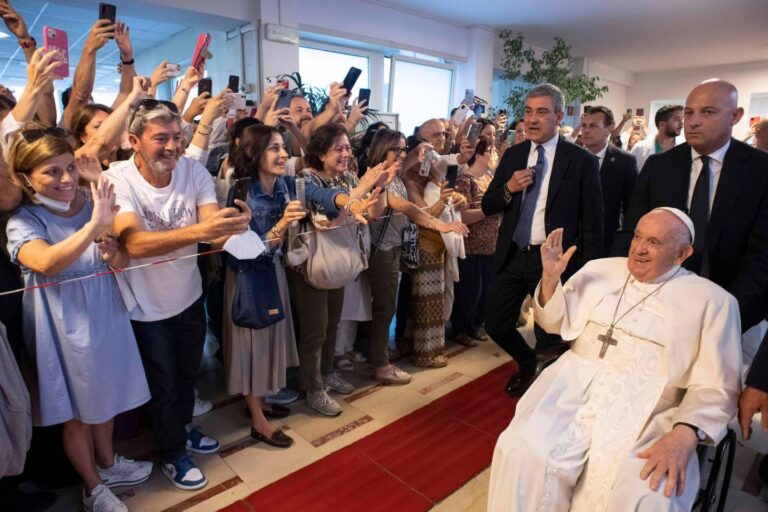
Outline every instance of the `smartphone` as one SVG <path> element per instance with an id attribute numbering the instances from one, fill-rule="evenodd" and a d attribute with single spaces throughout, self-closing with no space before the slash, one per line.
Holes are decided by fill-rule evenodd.
<path id="1" fill-rule="evenodd" d="M 626 114 L 630 116 L 632 115 L 632 109 L 630 108 L 626 110 Z"/>
<path id="2" fill-rule="evenodd" d="M 469 107 L 466 104 L 462 103 L 458 108 L 454 114 L 451 119 L 454 124 L 457 125 L 461 124 L 465 119 L 469 111 Z"/>
<path id="3" fill-rule="evenodd" d="M 165 67 L 167 75 L 170 77 L 177 77 L 181 75 L 181 64 L 167 63 Z"/>
<path id="4" fill-rule="evenodd" d="M 465 92 L 465 96 L 463 102 L 465 104 L 469 106 L 470 106 L 474 105 L 475 101 L 475 94 L 474 89 L 466 89 Z"/>
<path id="5" fill-rule="evenodd" d="M 229 75 L 228 82 L 228 88 L 234 93 L 238 93 L 239 91 L 239 80 L 240 82 L 239 76 L 233 75 Z"/>
<path id="6" fill-rule="evenodd" d="M 295 182 L 296 190 L 296 198 L 300 203 L 302 208 L 306 210 L 306 191 L 305 193 L 306 184 L 305 179 L 297 177 Z M 291 225 L 295 228 L 298 224 L 298 221 L 293 221 Z M 285 199 L 288 200 L 288 198 Z"/>
<path id="7" fill-rule="evenodd" d="M 419 175 L 425 177 L 429 175 L 431 167 L 433 161 L 437 159 L 437 154 L 432 150 L 426 150 L 422 164 L 420 168 Z"/>
<path id="8" fill-rule="evenodd" d="M 474 123 L 470 125 L 467 131 L 467 139 L 471 147 L 475 147 L 477 143 L 482 127 L 481 123 Z"/>
<path id="9" fill-rule="evenodd" d="M 112 24 L 116 24 L 116 6 L 111 4 L 103 3 L 99 3 L 99 19 L 106 19 L 110 20 Z M 110 39 L 114 39 L 114 37 L 110 37 Z"/>
<path id="10" fill-rule="evenodd" d="M 515 144 L 516 137 L 516 133 L 514 130 L 510 129 L 507 133 L 507 144 L 511 146 Z"/>
<path id="11" fill-rule="evenodd" d="M 567 106 L 567 116 L 573 116 L 574 114 L 574 108 L 572 105 L 568 105 L 570 106 Z"/>
<path id="12" fill-rule="evenodd" d="M 226 206 L 236 208 L 241 212 L 243 211 L 241 207 L 234 202 L 237 198 L 245 203 L 247 199 L 251 178 L 249 177 L 236 179 L 234 184 L 228 193 Z"/>
<path id="13" fill-rule="evenodd" d="M 751 128 L 757 125 L 761 120 L 761 116 L 751 116 L 749 120 L 749 127 Z"/>
<path id="14" fill-rule="evenodd" d="M 206 92 L 212 94 L 212 78 L 203 78 L 198 83 L 198 87 L 197 92 L 198 96 L 199 96 Z"/>
<path id="15" fill-rule="evenodd" d="M 644 116 L 644 108 L 640 108 L 636 109 L 636 115 L 639 116 Z"/>
<path id="16" fill-rule="evenodd" d="M 369 107 L 370 107 L 370 98 L 371 90 L 369 89 L 361 88 L 359 92 L 358 103 L 359 104 L 360 104 L 364 101 L 366 101 L 365 105 Z"/>
<path id="17" fill-rule="evenodd" d="M 593 107 L 590 105 L 584 105 L 583 110 L 584 113 L 586 113 Z"/>
<path id="18" fill-rule="evenodd" d="M 507 109 L 499 109 L 497 115 L 498 116 L 507 116 Z"/>
<path id="19" fill-rule="evenodd" d="M 450 188 L 455 188 L 458 175 L 458 165 L 451 165 L 447 167 L 446 173 L 447 187 Z"/>
<path id="20" fill-rule="evenodd" d="M 275 108 L 276 110 L 284 108 L 290 108 L 290 105 L 292 97 L 292 91 L 285 89 L 280 89 L 278 99 Z"/>
<path id="21" fill-rule="evenodd" d="M 43 27 L 44 41 L 44 51 L 59 50 L 59 57 L 56 59 L 61 63 L 54 71 L 56 78 L 65 78 L 69 76 L 69 65 L 68 42 L 68 37 L 65 31 L 51 27 L 47 26 Z"/>
<path id="22" fill-rule="evenodd" d="M 272 87 L 278 85 L 284 89 L 288 89 L 290 85 L 288 79 L 282 78 L 278 75 L 274 76 L 269 76 L 265 78 L 265 84 L 266 88 Z"/>
<path id="23" fill-rule="evenodd" d="M 202 73 L 206 59 L 210 58 L 213 56 L 207 51 L 211 41 L 211 35 L 208 33 L 204 33 L 199 35 L 193 55 L 191 63 L 192 66 Z"/>
<path id="24" fill-rule="evenodd" d="M 479 104 L 475 104 L 473 108 L 473 113 L 474 111 L 475 116 L 479 118 L 482 117 L 485 112 L 485 105 Z"/>
<path id="25" fill-rule="evenodd" d="M 348 96 L 351 92 L 359 77 L 362 71 L 355 67 L 350 67 L 349 71 L 343 81 L 343 86 L 346 91 Z"/>

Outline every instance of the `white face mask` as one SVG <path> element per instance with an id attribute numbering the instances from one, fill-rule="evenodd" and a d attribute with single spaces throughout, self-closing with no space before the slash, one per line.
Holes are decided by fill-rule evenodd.
<path id="1" fill-rule="evenodd" d="M 34 199 L 43 205 L 55 211 L 63 213 L 69 211 L 71 205 L 71 201 L 60 201 L 41 194 L 35 190 L 28 178 L 24 176 L 28 188 L 33 194 Z"/>

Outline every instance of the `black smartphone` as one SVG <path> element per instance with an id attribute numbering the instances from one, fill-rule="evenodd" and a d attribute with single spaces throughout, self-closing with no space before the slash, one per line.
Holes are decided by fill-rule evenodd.
<path id="1" fill-rule="evenodd" d="M 636 109 L 636 115 L 639 116 L 644 116 L 644 108 L 640 108 Z"/>
<path id="2" fill-rule="evenodd" d="M 246 202 L 251 180 L 250 176 L 242 178 L 236 179 L 234 184 L 228 193 L 226 206 L 236 208 L 242 212 L 242 208 L 234 202 L 237 199 Z"/>
<path id="3" fill-rule="evenodd" d="M 369 107 L 370 107 L 370 98 L 371 90 L 369 89 L 361 88 L 359 92 L 358 104 L 360 104 L 364 101 L 366 101 L 365 105 Z"/>
<path id="4" fill-rule="evenodd" d="M 290 108 L 290 105 L 292 97 L 292 91 L 288 89 L 280 89 L 279 94 L 275 109 Z"/>
<path id="5" fill-rule="evenodd" d="M 355 67 L 350 67 L 349 71 L 343 81 L 343 86 L 346 91 L 348 96 L 351 92 L 359 77 L 362 71 Z"/>
<path id="6" fill-rule="evenodd" d="M 448 165 L 446 172 L 447 188 L 455 188 L 458 175 L 458 165 Z"/>
<path id="7" fill-rule="evenodd" d="M 99 19 L 106 19 L 110 20 L 112 24 L 116 24 L 116 6 L 111 4 L 105 3 L 99 3 Z M 110 39 L 114 39 L 112 36 Z"/>
<path id="8" fill-rule="evenodd" d="M 233 75 L 229 75 L 228 84 L 228 88 L 234 93 L 240 92 L 239 91 L 239 80 L 240 82 L 239 76 Z"/>
<path id="9" fill-rule="evenodd" d="M 198 96 L 199 96 L 206 92 L 212 94 L 212 78 L 202 78 L 198 84 Z"/>
<path id="10" fill-rule="evenodd" d="M 626 114 L 630 116 L 632 115 L 632 110 L 630 107 L 628 110 L 627 108 Z"/>

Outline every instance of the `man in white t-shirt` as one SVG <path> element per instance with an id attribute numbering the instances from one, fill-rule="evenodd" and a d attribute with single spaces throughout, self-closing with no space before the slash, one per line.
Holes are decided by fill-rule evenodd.
<path id="1" fill-rule="evenodd" d="M 635 144 L 631 152 L 636 157 L 638 169 L 641 171 L 646 161 L 650 155 L 661 153 L 670 149 L 676 145 L 676 137 L 679 136 L 683 128 L 683 105 L 665 105 L 659 109 L 656 113 L 654 121 L 657 128 L 657 135 L 653 138 L 647 138 Z"/>
<path id="2" fill-rule="evenodd" d="M 239 202 L 244 214 L 233 208 L 218 209 L 212 177 L 198 161 L 182 156 L 184 148 L 180 117 L 173 103 L 144 100 L 131 107 L 128 128 L 131 143 L 135 153 L 132 159 L 115 164 L 105 174 L 114 185 L 120 211 L 115 220 L 115 232 L 131 257 L 130 266 L 174 260 L 127 272 L 126 278 L 137 304 L 131 312 L 131 319 L 152 395 L 149 407 L 153 434 L 163 462 L 163 471 L 173 484 L 181 489 L 194 490 L 206 486 L 207 480 L 188 455 L 187 450 L 205 454 L 218 452 L 219 443 L 190 426 L 194 401 L 194 384 L 202 353 L 206 330 L 206 320 L 203 306 L 201 276 L 194 256 L 198 243 L 209 241 L 220 243 L 229 236 L 247 230 L 251 212 L 244 203 Z"/>

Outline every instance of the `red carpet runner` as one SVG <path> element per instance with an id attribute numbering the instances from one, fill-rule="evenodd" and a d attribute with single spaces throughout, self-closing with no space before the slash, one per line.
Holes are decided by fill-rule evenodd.
<path id="1" fill-rule="evenodd" d="M 490 464 L 496 439 L 512 418 L 515 403 L 502 391 L 516 363 L 509 362 L 366 437 L 256 492 L 224 509 L 228 512 L 297 512 L 395 511 L 400 512 L 425 511 L 454 492 Z"/>

